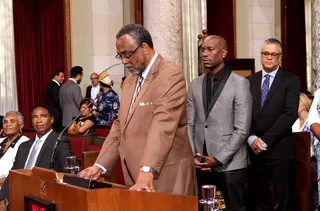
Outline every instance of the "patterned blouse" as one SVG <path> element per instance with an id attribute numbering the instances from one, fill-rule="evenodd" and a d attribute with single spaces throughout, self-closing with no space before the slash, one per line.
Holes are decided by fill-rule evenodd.
<path id="1" fill-rule="evenodd" d="M 99 113 L 96 120 L 97 125 L 109 125 L 114 121 L 112 120 L 117 119 L 118 115 L 118 112 L 120 105 L 119 97 L 115 91 L 111 88 L 99 98 L 97 102 L 97 107 L 95 110 Z"/>

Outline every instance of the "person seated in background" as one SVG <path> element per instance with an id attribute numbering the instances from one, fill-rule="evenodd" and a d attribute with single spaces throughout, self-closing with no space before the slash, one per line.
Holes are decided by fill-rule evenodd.
<path id="1" fill-rule="evenodd" d="M 295 123 L 293 124 L 292 128 L 292 132 L 310 132 L 311 140 L 310 146 L 311 166 L 311 172 L 312 182 L 311 186 L 312 194 L 312 205 L 313 209 L 311 210 L 315 210 L 319 203 L 318 200 L 318 187 L 317 182 L 312 178 L 318 178 L 317 171 L 317 156 L 319 156 L 317 152 L 316 153 L 317 146 L 319 142 L 318 141 L 310 130 L 310 128 L 308 122 L 308 115 L 310 110 L 311 104 L 311 102 L 309 98 L 306 94 L 302 93 L 300 93 L 300 98 L 298 112 L 298 117 Z"/>
<path id="2" fill-rule="evenodd" d="M 3 118 L 4 118 L 1 114 L 0 116 L 0 138 L 3 137 L 4 137 L 3 126 Z"/>
<path id="3" fill-rule="evenodd" d="M 34 140 L 25 142 L 20 145 L 18 149 L 12 169 L 31 169 L 35 166 L 43 168 L 50 169 L 51 158 L 53 151 L 54 146 L 59 134 L 54 132 L 52 129 L 52 125 L 54 121 L 52 114 L 49 109 L 50 109 L 47 105 L 41 104 L 42 105 L 37 105 L 32 109 L 31 114 L 32 125 L 35 131 L 36 135 Z M 59 172 L 63 172 L 66 162 L 66 157 L 73 155 L 70 149 L 70 141 L 66 137 L 62 136 L 59 144 L 56 149 L 56 154 L 53 165 L 52 169 Z M 5 210 L 9 203 L 9 184 L 10 176 L 8 176 L 5 181 L 0 191 L 0 211 Z"/>
<path id="4" fill-rule="evenodd" d="M 3 126 L 4 132 L 7 136 L 3 138 L 0 138 L 0 187 L 1 187 L 5 179 L 8 175 L 12 167 L 15 160 L 16 154 L 20 145 L 24 142 L 28 141 L 30 139 L 27 137 L 22 135 L 22 129 L 24 125 L 24 118 L 22 114 L 20 112 L 16 111 L 10 111 L 5 114 L 5 116 L 3 120 Z"/>
<path id="5" fill-rule="evenodd" d="M 89 135 L 92 131 L 94 127 L 93 127 L 95 123 L 95 118 L 92 114 L 92 104 L 85 110 L 85 109 L 90 103 L 91 102 L 90 99 L 86 98 L 80 102 L 80 112 L 84 111 L 82 114 L 82 116 L 77 119 L 68 129 L 68 133 L 70 134 L 83 135 Z"/>
<path id="6" fill-rule="evenodd" d="M 104 71 L 99 75 L 100 87 L 102 88 L 103 92 L 102 96 L 98 98 L 97 104 L 97 108 L 93 111 L 93 115 L 96 117 L 96 121 L 97 125 L 111 125 L 114 119 L 117 119 L 118 115 L 118 111 L 120 106 L 119 97 L 117 93 L 110 87 L 113 86 L 113 82 L 106 71 Z"/>

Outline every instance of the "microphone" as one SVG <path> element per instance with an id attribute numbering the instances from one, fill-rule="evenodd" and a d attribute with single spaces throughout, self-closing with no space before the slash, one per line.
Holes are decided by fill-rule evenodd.
<path id="1" fill-rule="evenodd" d="M 93 100 L 87 105 L 83 111 L 82 111 L 62 130 L 57 139 L 54 146 L 50 161 L 50 169 L 53 169 L 55 164 L 56 151 L 59 144 L 60 143 L 62 134 L 79 118 L 84 112 L 85 111 L 89 108 L 94 101 L 103 95 L 103 93 L 102 92 L 98 92 L 94 100 Z"/>

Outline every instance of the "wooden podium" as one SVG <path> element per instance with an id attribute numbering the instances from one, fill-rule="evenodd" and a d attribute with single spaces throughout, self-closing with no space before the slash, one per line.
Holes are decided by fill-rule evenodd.
<path id="1" fill-rule="evenodd" d="M 10 210 L 24 210 L 24 195 L 32 195 L 50 202 L 55 203 L 55 211 L 104 211 L 108 210 L 113 211 L 131 211 L 129 210 L 136 211 L 136 210 L 143 211 L 151 210 L 155 211 L 159 210 L 174 211 L 180 210 L 189 211 L 193 211 L 198 210 L 198 199 L 194 196 L 185 196 L 156 193 L 139 192 L 118 188 L 122 186 L 113 185 L 113 188 L 87 189 L 67 184 L 59 183 L 55 172 L 50 170 L 35 167 L 32 171 L 23 169 L 10 171 L 10 180 L 9 184 L 10 200 Z M 63 176 L 63 174 L 59 174 L 59 178 Z"/>

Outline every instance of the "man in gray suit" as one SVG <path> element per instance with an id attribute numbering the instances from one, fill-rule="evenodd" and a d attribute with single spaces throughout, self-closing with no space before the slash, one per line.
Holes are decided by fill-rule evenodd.
<path id="1" fill-rule="evenodd" d="M 201 49 L 203 64 L 208 71 L 207 73 L 193 80 L 189 87 L 187 103 L 188 119 L 188 128 L 189 136 L 193 151 L 195 155 L 195 163 L 197 170 L 198 182 L 200 189 L 203 184 L 214 184 L 221 190 L 226 203 L 227 210 L 231 210 L 244 211 L 245 207 L 243 199 L 244 191 L 244 182 L 246 175 L 247 160 L 246 137 L 248 136 L 251 120 L 252 99 L 250 91 L 250 85 L 248 80 L 233 73 L 224 63 L 224 59 L 227 54 L 227 45 L 225 40 L 218 36 L 210 36 L 205 39 Z"/>
<path id="2" fill-rule="evenodd" d="M 71 122 L 73 117 L 76 117 L 79 113 L 79 107 L 80 103 L 83 98 L 82 96 L 80 87 L 77 85 L 81 83 L 81 82 L 83 75 L 83 68 L 79 66 L 75 66 L 71 68 L 69 80 L 62 85 L 60 89 L 59 94 L 60 102 L 63 115 L 62 126 L 65 127 Z"/>

